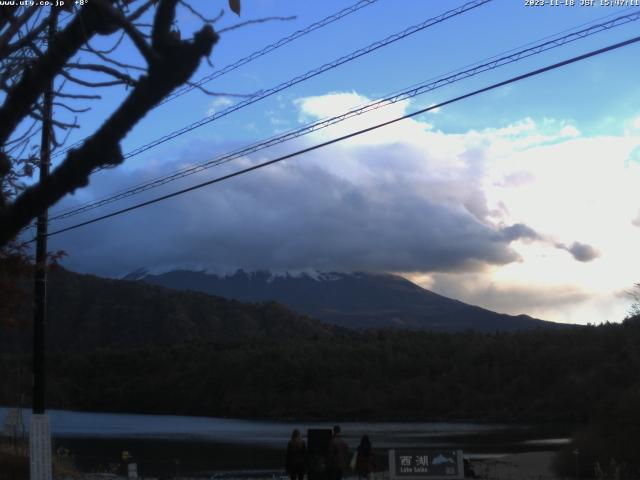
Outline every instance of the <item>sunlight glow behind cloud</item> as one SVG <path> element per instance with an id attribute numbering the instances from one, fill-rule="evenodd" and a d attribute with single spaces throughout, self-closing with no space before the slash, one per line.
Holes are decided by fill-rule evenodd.
<path id="1" fill-rule="evenodd" d="M 479 188 L 474 197 L 482 200 L 470 209 L 480 221 L 492 226 L 520 224 L 541 233 L 542 238 L 524 237 L 511 245 L 520 257 L 519 261 L 471 274 L 445 274 L 457 280 L 444 283 L 442 274 L 411 272 L 407 276 L 436 291 L 513 314 L 525 311 L 558 321 L 571 321 L 572 315 L 580 315 L 576 322 L 618 320 L 624 317 L 629 300 L 618 294 L 637 280 L 637 265 L 632 261 L 640 236 L 633 224 L 639 204 L 635 192 L 640 184 L 640 166 L 626 161 L 633 150 L 640 144 L 640 135 L 584 137 L 576 126 L 563 120 L 547 119 L 538 123 L 528 117 L 519 122 L 502 127 L 468 132 L 462 135 L 441 134 L 431 124 L 421 125 L 413 119 L 402 125 L 402 134 L 376 138 L 376 144 L 388 143 L 389 163 L 403 170 L 404 164 L 392 153 L 399 138 L 423 154 L 416 166 L 426 185 L 435 178 L 449 178 L 461 169 L 467 170 L 468 189 Z M 326 106 L 336 109 L 345 96 L 332 94 L 300 101 L 305 114 L 320 117 L 327 113 Z M 467 283 L 492 286 L 493 291 L 503 291 L 507 297 L 515 289 L 537 298 L 537 305 L 524 305 L 522 301 L 507 306 L 498 295 L 476 294 L 483 289 L 471 288 Z M 543 297 L 555 296 L 564 299 L 548 308 L 549 299 Z M 590 305 L 603 317 L 599 319 L 589 312 Z M 632 125 L 640 127 L 640 119 L 635 119 Z M 432 162 L 440 156 L 443 162 Z M 343 108 L 352 107 L 345 101 Z"/>
<path id="2" fill-rule="evenodd" d="M 639 219 L 640 201 L 635 193 L 640 182 L 640 164 L 628 160 L 640 143 L 640 130 L 622 135 L 587 136 L 568 119 L 524 119 L 497 127 L 450 134 L 420 119 L 409 119 L 353 139 L 177 199 L 139 215 L 118 217 L 119 227 L 99 225 L 69 236 L 70 265 L 114 275 L 143 266 L 202 266 L 209 269 L 336 270 L 396 271 L 436 292 L 497 311 L 516 314 L 524 313 L 550 320 L 584 323 L 623 319 L 629 301 L 620 293 L 638 281 L 637 247 L 640 243 Z M 237 168 L 404 115 L 411 109 L 407 101 L 351 119 L 298 140 L 292 144 L 234 163 Z M 337 92 L 295 100 L 299 121 L 307 122 L 339 114 L 371 100 L 355 92 Z M 203 157 L 207 142 L 182 149 L 180 166 Z M 123 185 L 151 175 L 145 171 L 114 172 L 113 185 Z M 136 237 L 139 230 L 158 239 L 152 246 Z M 87 245 L 93 241 L 96 246 L 90 251 L 73 251 L 73 243 Z M 130 237 L 114 236 L 117 231 L 132 231 Z M 112 258 L 108 265 L 95 263 L 101 258 Z M 118 250 L 119 255 L 107 254 L 106 249 Z M 109 190 L 109 182 L 101 182 L 101 188 Z M 176 164 L 163 166 L 170 171 Z"/>

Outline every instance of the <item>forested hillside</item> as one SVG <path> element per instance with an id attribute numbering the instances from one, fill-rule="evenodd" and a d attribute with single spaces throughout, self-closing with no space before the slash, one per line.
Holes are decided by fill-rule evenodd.
<path id="1" fill-rule="evenodd" d="M 53 356 L 50 361 L 49 399 L 52 407 L 89 410 L 273 418 L 287 417 L 397 419 L 465 419 L 511 421 L 558 421 L 581 422 L 604 415 L 622 399 L 640 389 L 640 321 L 627 320 L 624 324 L 503 334 L 458 333 L 454 334 L 386 331 L 301 339 L 261 339 L 232 343 L 193 342 L 167 347 L 130 350 L 103 349 L 89 353 L 66 353 Z M 5 356 L 0 374 L 3 379 L 0 404 L 13 404 L 16 366 L 25 360 Z"/>
<path id="2" fill-rule="evenodd" d="M 579 448 L 585 457 L 608 463 L 611 457 L 638 464 L 633 441 L 640 431 L 640 316 L 620 324 L 488 333 L 474 332 L 443 333 L 392 329 L 355 331 L 335 327 L 298 315 L 277 303 L 247 304 L 195 292 L 177 291 L 142 283 L 107 280 L 59 270 L 51 276 L 49 322 L 48 407 L 79 410 L 267 418 L 369 419 L 374 420 L 466 420 L 508 422 L 563 422 L 585 427 L 558 461 L 562 474 L 571 473 L 573 466 L 572 449 Z M 5 329 L 0 337 L 0 405 L 30 404 L 29 329 Z M 23 323 L 28 322 L 27 303 L 22 302 Z"/>
<path id="3" fill-rule="evenodd" d="M 276 302 L 245 303 L 196 292 L 174 290 L 142 283 L 107 279 L 89 275 L 82 275 L 59 268 L 51 272 L 48 284 L 48 306 L 47 349 L 53 352 L 86 352 L 101 348 L 128 349 L 149 346 L 172 345 L 195 341 L 208 341 L 225 342 L 264 337 L 289 338 L 331 336 L 335 328 L 296 313 Z M 0 352 L 28 351 L 32 337 L 28 327 L 31 315 L 30 284 L 26 284 L 25 298 L 16 314 L 23 328 L 8 328 L 0 321 Z"/>

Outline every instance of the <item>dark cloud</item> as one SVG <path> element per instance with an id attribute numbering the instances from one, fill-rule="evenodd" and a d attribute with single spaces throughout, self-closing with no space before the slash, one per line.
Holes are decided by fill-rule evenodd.
<path id="1" fill-rule="evenodd" d="M 518 238 L 534 238 L 535 232 L 525 225 L 519 224 L 500 230 L 479 218 L 486 210 L 485 199 L 473 175 L 462 172 L 456 176 L 426 176 L 416 153 L 408 150 L 390 159 L 390 150 L 363 148 L 357 153 L 367 158 L 360 163 L 337 149 L 320 156 L 280 164 L 120 216 L 51 238 L 52 248 L 67 250 L 69 256 L 65 263 L 71 268 L 106 275 L 118 275 L 142 266 L 154 268 L 190 267 L 226 271 L 240 267 L 248 269 L 298 270 L 313 268 L 319 270 L 420 271 L 466 271 L 480 269 L 487 265 L 503 265 L 520 259 L 508 244 Z M 89 189 L 78 194 L 78 200 L 101 196 L 125 185 L 141 182 L 161 172 L 149 170 L 130 173 L 113 171 L 96 178 Z M 209 172 L 171 185 L 172 190 L 210 178 Z M 325 168 L 327 162 L 340 168 Z M 64 203 L 68 206 L 75 201 L 71 198 Z M 351 166 L 343 167 L 341 162 L 350 162 Z M 164 168 L 170 172 L 176 164 Z"/>
<path id="2" fill-rule="evenodd" d="M 600 253 L 595 248 L 590 245 L 578 242 L 574 242 L 569 246 L 562 244 L 557 244 L 556 247 L 568 251 L 573 256 L 575 260 L 582 262 L 589 262 L 599 257 Z"/>
<path id="3" fill-rule="evenodd" d="M 508 227 L 502 228 L 501 233 L 506 241 L 509 242 L 522 239 L 527 240 L 539 240 L 541 239 L 540 235 L 531 228 L 524 224 L 520 223 Z"/>

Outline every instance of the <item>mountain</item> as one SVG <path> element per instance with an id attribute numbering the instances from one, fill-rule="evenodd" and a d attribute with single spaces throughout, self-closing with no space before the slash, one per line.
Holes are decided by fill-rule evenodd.
<path id="1" fill-rule="evenodd" d="M 315 338 L 331 336 L 335 330 L 323 323 L 300 315 L 275 302 L 247 304 L 193 291 L 179 291 L 140 282 L 107 279 L 89 275 L 83 275 L 59 268 L 50 273 L 48 283 L 47 349 L 54 352 L 94 350 L 100 348 L 128 349 L 162 345 L 172 345 L 196 341 L 222 343 L 239 342 L 251 339 Z M 7 351 L 29 343 L 29 328 L 25 328 L 11 335 L 0 334 L 0 351 Z M 28 296 L 19 315 L 25 325 L 29 323 L 31 302 Z"/>
<path id="2" fill-rule="evenodd" d="M 131 274 L 128 278 L 179 290 L 197 291 L 246 302 L 265 301 L 275 301 L 283 303 L 295 311 L 320 320 L 348 328 L 364 329 L 371 328 L 395 328 L 415 330 L 452 331 L 474 330 L 484 332 L 525 330 L 559 325 L 523 315 L 514 316 L 498 313 L 443 296 L 422 288 L 403 278 L 392 274 L 348 273 L 325 273 L 293 275 L 275 275 L 267 271 L 249 272 L 239 270 L 232 275 L 220 276 L 199 271 L 177 270 L 155 275 L 141 269 Z"/>

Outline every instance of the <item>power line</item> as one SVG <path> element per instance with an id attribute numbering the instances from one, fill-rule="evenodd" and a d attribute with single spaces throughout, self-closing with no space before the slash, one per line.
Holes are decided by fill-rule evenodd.
<path id="1" fill-rule="evenodd" d="M 104 215 L 54 231 L 47 234 L 51 236 L 72 230 L 141 208 L 171 198 L 254 171 L 276 163 L 352 138 L 425 113 L 492 90 L 571 64 L 639 42 L 640 42 L 640 35 L 627 40 L 605 47 L 544 67 L 525 73 L 454 98 L 375 125 L 320 143 L 232 173 L 183 189 Z"/>
<path id="2" fill-rule="evenodd" d="M 164 104 L 187 93 L 192 90 L 201 86 L 209 82 L 261 57 L 297 39 L 343 18 L 365 7 L 373 4 L 380 0 L 361 0 L 356 3 L 348 7 L 326 17 L 310 25 L 274 42 L 212 73 L 189 85 L 184 86 L 165 97 L 156 107 Z M 88 138 L 86 137 L 52 155 L 56 157 L 70 150 L 79 146 Z"/>
<path id="3" fill-rule="evenodd" d="M 128 159 L 207 124 L 284 90 L 362 56 L 437 24 L 476 8 L 493 0 L 474 0 L 454 9 L 445 12 L 439 15 L 407 28 L 400 32 L 391 35 L 383 39 L 323 65 L 266 90 L 261 90 L 251 97 L 210 115 L 128 152 L 122 158 Z M 61 154 L 78 145 L 74 144 L 66 149 L 60 151 Z"/>
<path id="4" fill-rule="evenodd" d="M 194 166 L 139 184 L 96 201 L 91 202 L 79 207 L 74 207 L 51 217 L 51 221 L 66 219 L 71 217 L 160 186 L 175 180 L 189 176 L 272 146 L 300 137 L 346 120 L 422 94 L 493 69 L 506 65 L 595 34 L 640 19 L 640 12 L 617 17 L 611 20 L 565 35 L 501 57 L 493 56 L 489 62 L 473 64 L 471 68 L 456 71 L 448 75 L 418 84 L 342 114 L 319 121 L 223 155 Z"/>
<path id="5" fill-rule="evenodd" d="M 303 29 L 301 29 L 288 36 L 284 37 L 273 43 L 247 56 L 204 77 L 191 85 L 185 86 L 166 97 L 159 105 L 166 103 L 184 94 L 248 63 L 289 43 L 303 36 L 332 23 L 346 16 L 374 3 L 379 0 L 361 0 L 355 4 L 314 23 Z"/>

